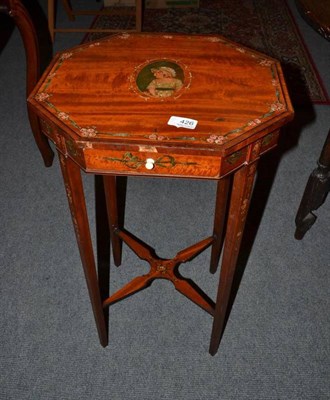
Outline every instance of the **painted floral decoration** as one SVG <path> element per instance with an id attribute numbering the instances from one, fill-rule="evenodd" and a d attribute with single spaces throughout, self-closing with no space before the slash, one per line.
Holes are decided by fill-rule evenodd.
<path id="1" fill-rule="evenodd" d="M 284 104 L 281 103 L 277 101 L 277 102 L 272 103 L 270 107 L 271 111 L 281 111 L 285 109 L 285 108 Z"/>
<path id="2" fill-rule="evenodd" d="M 256 119 L 249 121 L 247 125 L 251 127 L 255 127 L 256 126 L 262 122 L 260 119 Z"/>
<path id="3" fill-rule="evenodd" d="M 71 52 L 68 52 L 61 54 L 60 59 L 63 60 L 71 58 L 71 56 L 74 54 Z"/>
<path id="4" fill-rule="evenodd" d="M 258 63 L 262 66 L 269 67 L 274 63 L 272 61 L 264 59 L 263 59 Z"/>
<path id="5" fill-rule="evenodd" d="M 156 140 L 161 141 L 166 139 L 166 137 L 160 135 L 154 134 L 152 134 L 147 137 L 152 140 Z"/>
<path id="6" fill-rule="evenodd" d="M 42 93 L 38 93 L 35 97 L 36 100 L 39 101 L 45 101 L 49 99 L 51 95 L 47 93 L 43 92 Z"/>
<path id="7" fill-rule="evenodd" d="M 208 139 L 205 140 L 209 143 L 222 144 L 226 141 L 224 136 L 211 135 Z"/>
<path id="8" fill-rule="evenodd" d="M 97 133 L 97 131 L 95 127 L 87 127 L 85 128 L 81 128 L 80 131 L 81 135 L 85 137 L 95 137 Z"/>
<path id="9" fill-rule="evenodd" d="M 63 120 L 67 120 L 69 119 L 69 115 L 63 112 L 59 112 L 57 116 L 58 116 L 59 119 Z"/>

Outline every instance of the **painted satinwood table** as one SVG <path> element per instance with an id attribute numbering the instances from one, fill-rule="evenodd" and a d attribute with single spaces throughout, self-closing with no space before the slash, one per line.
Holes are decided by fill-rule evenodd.
<path id="1" fill-rule="evenodd" d="M 108 332 L 106 312 L 108 306 L 148 286 L 155 278 L 169 279 L 176 289 L 214 317 L 209 351 L 213 356 L 217 351 L 224 328 L 235 270 L 258 161 L 261 155 L 277 145 L 280 128 L 294 116 L 280 65 L 277 61 L 218 36 L 190 36 L 170 34 L 131 34 L 123 33 L 95 42 L 84 44 L 57 55 L 29 98 L 29 106 L 40 117 L 43 131 L 54 143 L 58 151 L 67 195 L 100 341 L 103 346 L 108 345 Z M 120 175 L 127 176 L 194 178 L 217 180 L 217 188 L 214 229 L 209 237 L 181 251 L 172 259 L 159 259 L 150 247 L 138 239 L 120 225 L 117 185 Z M 121 264 L 121 246 L 124 241 L 141 259 L 150 263 L 150 272 L 134 279 L 109 297 L 100 296 L 100 285 L 95 263 L 80 170 L 103 177 L 114 261 L 117 266 Z M 217 298 L 215 302 L 179 274 L 178 266 L 189 260 L 211 245 L 211 272 L 215 273 L 221 252 L 223 252 Z"/>

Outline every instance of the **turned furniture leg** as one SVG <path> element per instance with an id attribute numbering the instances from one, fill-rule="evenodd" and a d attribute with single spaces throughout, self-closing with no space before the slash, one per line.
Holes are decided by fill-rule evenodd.
<path id="1" fill-rule="evenodd" d="M 118 197 L 117 184 L 118 184 L 116 176 L 103 176 L 106 200 L 111 238 L 113 253 L 114 262 L 116 266 L 120 266 L 122 257 L 122 239 L 115 233 L 119 228 L 119 214 Z"/>
<path id="2" fill-rule="evenodd" d="M 250 201 L 256 170 L 257 163 L 255 161 L 253 164 L 247 165 L 235 172 L 234 177 L 229 209 L 227 225 L 219 283 L 210 345 L 210 355 L 216 355 L 225 326 L 226 318 L 228 314 L 228 308 L 235 271 L 245 223 Z"/>
<path id="3" fill-rule="evenodd" d="M 70 159 L 59 153 L 60 162 L 73 223 L 82 263 L 91 303 L 98 332 L 100 342 L 103 347 L 107 346 L 108 342 L 108 337 L 105 314 L 103 310 L 99 287 L 91 238 L 83 188 L 80 169 L 78 165 Z"/>
<path id="4" fill-rule="evenodd" d="M 210 268 L 210 272 L 214 274 L 216 272 L 219 261 L 224 239 L 224 233 L 223 231 L 226 214 L 226 209 L 231 178 L 230 176 L 227 176 L 217 182 L 216 204 L 215 207 L 214 228 L 213 231 L 214 243 L 212 246 Z"/>
<path id="5" fill-rule="evenodd" d="M 295 220 L 296 226 L 295 239 L 301 240 L 314 223 L 317 217 L 313 213 L 312 211 L 316 210 L 323 204 L 330 189 L 330 129 L 323 147 L 318 163 L 318 167 L 313 171 L 308 180 Z"/>

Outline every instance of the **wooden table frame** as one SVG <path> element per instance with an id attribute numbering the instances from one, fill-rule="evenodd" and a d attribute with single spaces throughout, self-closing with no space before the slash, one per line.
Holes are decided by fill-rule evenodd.
<path id="1" fill-rule="evenodd" d="M 58 54 L 29 99 L 30 107 L 39 115 L 43 132 L 56 145 L 82 262 L 100 341 L 103 347 L 108 344 L 107 312 L 110 305 L 146 287 L 155 279 L 169 279 L 178 291 L 214 317 L 209 352 L 213 355 L 217 352 L 230 308 L 230 300 L 237 262 L 259 158 L 277 145 L 280 128 L 294 116 L 280 66 L 277 61 L 245 48 L 218 36 L 192 36 L 161 34 L 122 34 L 94 43 L 79 46 L 69 52 Z M 213 232 L 209 237 L 181 251 L 173 259 L 162 259 L 156 256 L 155 251 L 124 228 L 119 207 L 122 203 L 117 189 L 121 176 L 144 176 L 210 179 L 217 181 Z M 97 175 L 102 182 L 105 198 L 108 220 L 103 222 L 105 231 L 109 230 L 115 266 L 121 264 L 123 242 L 127 244 L 139 257 L 151 264 L 149 273 L 135 278 L 111 296 L 100 285 L 94 255 L 80 170 Z M 191 281 L 182 277 L 178 270 L 179 265 L 190 260 L 211 245 L 210 273 L 215 273 L 222 252 L 221 268 L 217 295 L 215 303 Z M 197 116 L 201 122 L 196 129 L 189 132 L 166 123 L 169 115 L 175 115 L 178 106 L 181 112 Z M 94 116 L 95 102 L 101 103 L 102 112 Z M 102 241 L 107 248 L 107 239 L 98 237 L 97 249 Z M 235 105 L 232 92 L 238 96 L 239 106 Z M 216 65 L 210 72 L 209 59 Z M 95 67 L 96 74 L 85 75 Z M 107 278 L 110 272 L 106 270 L 101 273 Z M 160 79 L 159 93 L 154 91 Z M 74 94 L 81 89 L 81 96 Z M 97 223 L 98 232 L 103 228 Z M 232 67 L 233 75 L 228 78 Z M 144 82 L 147 77 L 153 81 Z"/>

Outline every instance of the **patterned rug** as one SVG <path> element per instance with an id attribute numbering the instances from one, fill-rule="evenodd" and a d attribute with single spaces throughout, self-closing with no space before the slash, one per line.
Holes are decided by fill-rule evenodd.
<path id="1" fill-rule="evenodd" d="M 219 1 L 211 0 L 200 0 L 200 8 L 170 9 L 146 9 L 144 13 L 143 32 L 172 32 L 194 34 L 220 34 L 230 39 L 264 53 L 280 60 L 283 67 L 292 101 L 296 105 L 301 105 L 313 103 L 329 103 L 329 98 L 320 80 L 293 20 L 285 0 L 223 0 Z M 115 29 L 127 29 L 134 28 L 134 17 L 112 16 L 103 15 L 96 18 L 92 27 Z M 105 35 L 93 32 L 85 37 L 86 41 L 95 40 Z"/>

